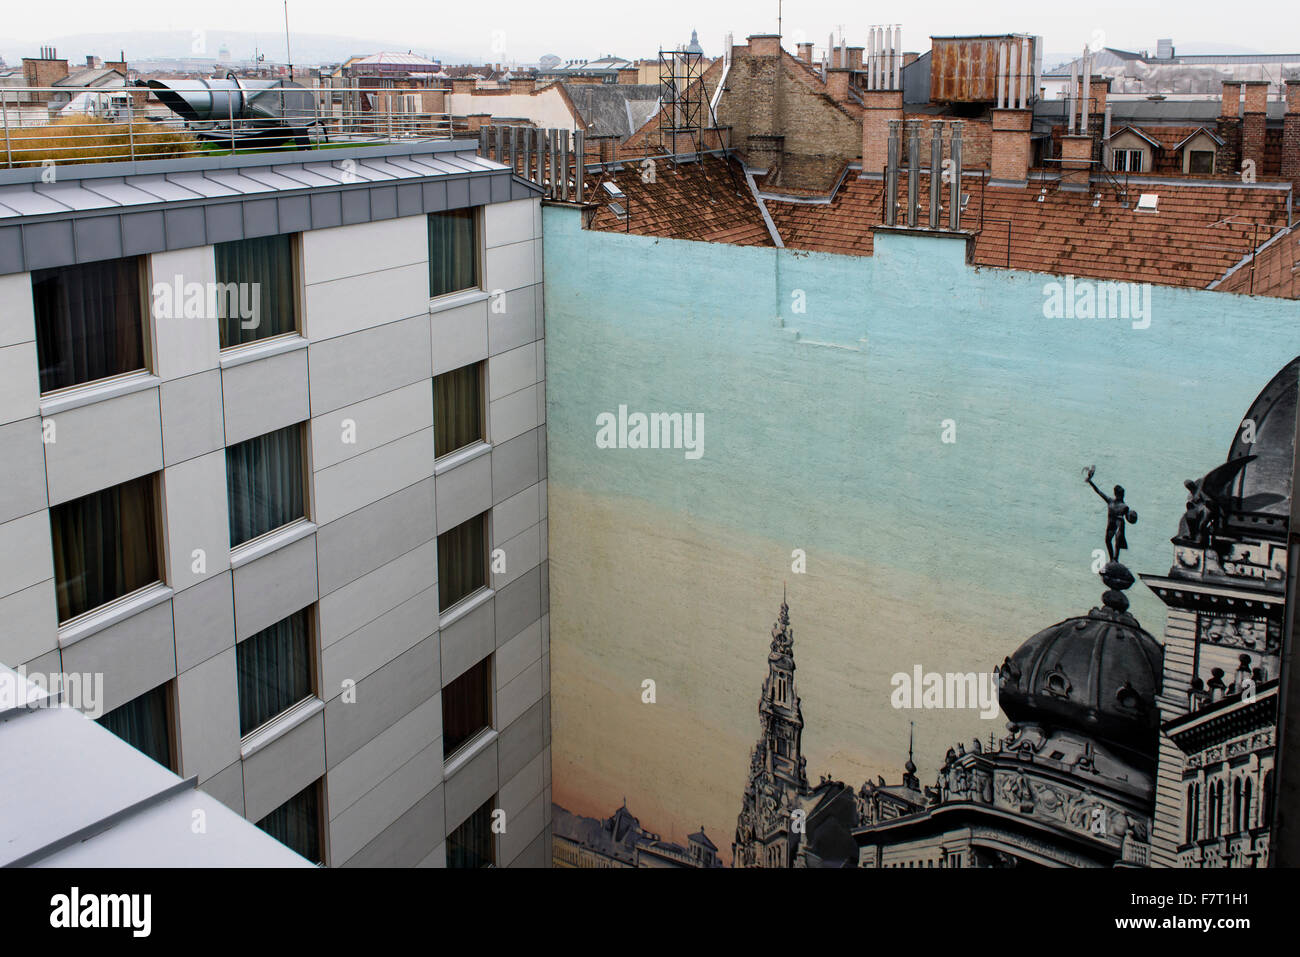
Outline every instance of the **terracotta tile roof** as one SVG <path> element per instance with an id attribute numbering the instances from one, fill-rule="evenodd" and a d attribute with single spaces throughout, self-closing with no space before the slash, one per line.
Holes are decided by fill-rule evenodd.
<path id="1" fill-rule="evenodd" d="M 1300 298 L 1300 224 L 1281 231 L 1259 248 L 1255 256 L 1244 259 L 1225 275 L 1214 288 L 1220 291 L 1295 299 Z"/>
<path id="2" fill-rule="evenodd" d="M 1286 191 L 1189 184 L 1130 186 L 1130 209 L 1123 208 L 1109 187 L 1101 187 L 1101 204 L 1093 207 L 1093 194 L 1064 192 L 1050 185 L 1040 204 L 1038 188 L 981 188 L 978 181 L 967 177 L 965 191 L 971 196 L 960 226 L 976 233 L 973 263 L 1084 277 L 1205 288 L 1248 255 L 1256 238 L 1254 222 L 1283 227 L 1286 223 Z M 784 243 L 790 248 L 864 255 L 872 253 L 872 229 L 882 222 L 881 181 L 855 179 L 851 174 L 830 204 L 766 201 Z M 1138 212 L 1134 209 L 1139 192 L 1153 192 L 1159 196 L 1157 213 Z M 921 176 L 919 224 L 928 222 L 928 176 Z M 899 203 L 906 203 L 906 177 L 900 176 Z M 1274 230 L 1262 229 L 1259 241 Z"/>
<path id="3" fill-rule="evenodd" d="M 641 163 L 626 163 L 620 172 L 587 172 L 586 196 L 598 206 L 588 228 L 618 232 L 627 231 L 641 235 L 745 245 L 773 246 L 772 240 L 737 162 L 728 163 L 719 157 L 709 155 L 702 161 L 675 165 L 661 158 L 655 163 L 655 183 L 643 183 Z M 601 183 L 613 181 L 624 194 L 624 198 L 611 197 Z M 611 207 L 615 203 L 631 213 L 626 223 Z"/>

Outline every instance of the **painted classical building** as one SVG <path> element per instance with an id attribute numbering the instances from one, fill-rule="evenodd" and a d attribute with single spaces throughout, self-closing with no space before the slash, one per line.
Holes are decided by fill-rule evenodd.
<path id="1" fill-rule="evenodd" d="M 1174 562 L 1167 576 L 1143 575 L 1143 580 L 1168 606 L 1163 694 L 1159 698 L 1162 720 L 1152 863 L 1191 867 L 1267 867 L 1273 802 L 1279 678 L 1282 656 L 1288 533 L 1300 361 L 1298 357 L 1279 372 L 1254 401 L 1234 436 L 1225 463 L 1188 485 L 1188 509 L 1173 540 Z"/>

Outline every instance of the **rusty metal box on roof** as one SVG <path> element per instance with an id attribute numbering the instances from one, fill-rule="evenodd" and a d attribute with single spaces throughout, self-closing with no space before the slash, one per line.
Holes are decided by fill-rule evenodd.
<path id="1" fill-rule="evenodd" d="M 1032 74 L 1036 60 L 1035 40 L 1031 37 L 1014 35 L 988 36 L 932 37 L 931 64 L 931 101 L 939 103 L 961 103 L 994 102 L 997 96 L 997 81 L 1000 46 L 1007 44 L 1009 60 L 1013 50 L 1018 54 L 1022 43 L 1029 45 L 1029 68 Z M 1018 55 L 1012 64 L 1011 74 L 1021 73 Z"/>

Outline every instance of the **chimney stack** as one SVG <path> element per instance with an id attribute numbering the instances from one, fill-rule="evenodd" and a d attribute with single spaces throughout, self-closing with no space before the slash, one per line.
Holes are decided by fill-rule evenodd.
<path id="1" fill-rule="evenodd" d="M 797 43 L 798 58 L 804 62 L 811 65 L 813 62 L 813 52 L 814 44 L 810 42 Z"/>
<path id="2" fill-rule="evenodd" d="M 1256 176 L 1262 174 L 1264 164 L 1266 113 L 1269 82 L 1264 80 L 1244 82 L 1244 99 L 1242 121 L 1242 161 L 1254 160 Z"/>
<path id="3" fill-rule="evenodd" d="M 837 102 L 843 103 L 849 101 L 849 88 L 852 71 L 847 68 L 835 67 L 828 70 L 826 82 L 828 94 Z"/>
<path id="4" fill-rule="evenodd" d="M 509 82 L 509 89 L 512 94 L 528 94 L 533 92 L 536 86 L 536 79 L 531 77 L 512 77 Z"/>
<path id="5" fill-rule="evenodd" d="M 639 79 L 639 70 L 635 67 L 619 68 L 617 75 L 617 82 L 620 84 L 637 84 Z"/>
<path id="6" fill-rule="evenodd" d="M 864 176 L 874 176 L 887 165 L 890 121 L 903 121 L 903 92 L 901 88 L 901 27 L 876 25 L 869 29 L 865 71 L 867 75 L 865 89 L 860 91 L 865 109 L 863 121 L 862 172 Z"/>
<path id="7" fill-rule="evenodd" d="M 1300 72 L 1289 77 L 1286 81 L 1286 111 L 1284 116 L 1281 173 L 1284 178 L 1290 179 L 1296 191 L 1300 191 Z"/>
<path id="8" fill-rule="evenodd" d="M 1241 83 L 1236 81 L 1224 81 L 1222 85 L 1222 91 L 1220 117 L 1225 118 L 1235 118 L 1239 116 L 1240 111 Z"/>
<path id="9" fill-rule="evenodd" d="M 768 35 L 752 35 L 747 38 L 749 46 L 749 52 L 751 56 L 780 56 L 780 36 L 775 34 Z"/>
<path id="10" fill-rule="evenodd" d="M 1016 37 L 999 44 L 995 108 L 991 112 L 991 178 L 1003 185 L 1026 185 L 1031 156 L 1032 99 L 1031 82 L 1031 40 L 1027 37 Z"/>

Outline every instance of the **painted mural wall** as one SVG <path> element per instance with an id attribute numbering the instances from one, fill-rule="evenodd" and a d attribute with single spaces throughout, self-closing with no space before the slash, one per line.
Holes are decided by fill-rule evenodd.
<path id="1" fill-rule="evenodd" d="M 1115 866 L 1259 866 L 1267 863 L 1286 555 L 1300 334 L 1295 303 L 1166 288 L 1119 288 L 965 265 L 961 240 L 881 233 L 870 259 L 585 232 L 574 210 L 546 208 L 545 233 L 555 863 L 572 866 Z"/>

